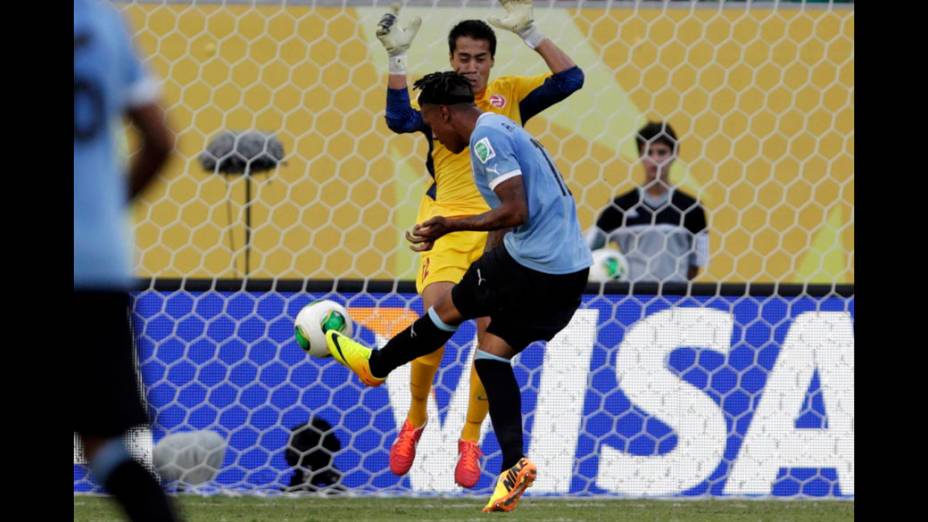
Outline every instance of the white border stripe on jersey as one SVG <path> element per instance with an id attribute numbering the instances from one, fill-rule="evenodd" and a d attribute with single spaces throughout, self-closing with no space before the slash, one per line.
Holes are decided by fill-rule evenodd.
<path id="1" fill-rule="evenodd" d="M 495 190 L 495 187 L 504 181 L 509 179 L 513 177 L 522 175 L 521 169 L 517 169 L 512 171 L 502 174 L 489 182 L 489 186 L 491 190 Z"/>

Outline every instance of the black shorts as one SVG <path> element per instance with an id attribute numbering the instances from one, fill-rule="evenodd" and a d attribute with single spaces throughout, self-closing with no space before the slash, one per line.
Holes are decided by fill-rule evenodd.
<path id="1" fill-rule="evenodd" d="M 513 259 L 502 244 L 487 252 L 470 266 L 460 282 L 452 290 L 452 301 L 460 313 L 467 319 L 489 316 L 492 320 L 487 331 L 503 339 L 518 353 L 533 341 L 548 341 L 567 325 L 580 304 L 587 281 L 589 269 L 567 274 L 548 274 L 525 267 Z"/>
<path id="2" fill-rule="evenodd" d="M 134 426 L 148 424 L 149 420 L 141 401 L 139 390 L 137 365 L 135 361 L 134 344 L 130 331 L 128 310 L 129 296 L 123 292 L 74 291 L 74 314 L 72 330 L 68 333 L 64 348 L 70 352 L 72 380 L 72 420 L 74 431 L 85 436 L 111 438 L 122 434 Z"/>

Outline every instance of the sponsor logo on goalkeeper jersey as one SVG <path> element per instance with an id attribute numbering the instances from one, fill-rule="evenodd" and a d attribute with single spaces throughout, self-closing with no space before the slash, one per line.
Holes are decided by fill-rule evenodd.
<path id="1" fill-rule="evenodd" d="M 489 97 L 489 101 L 491 105 L 497 108 L 503 108 L 506 104 L 506 98 L 498 94 L 494 94 Z"/>

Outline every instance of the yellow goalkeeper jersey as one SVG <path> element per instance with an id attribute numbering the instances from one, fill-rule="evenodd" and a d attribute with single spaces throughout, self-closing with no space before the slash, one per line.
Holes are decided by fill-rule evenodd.
<path id="1" fill-rule="evenodd" d="M 455 155 L 435 139 L 430 139 L 430 157 L 434 179 L 434 183 L 426 195 L 435 201 L 437 213 L 444 215 L 469 214 L 478 214 L 488 211 L 489 207 L 477 189 L 473 179 L 468 148 Z M 535 76 L 504 76 L 491 80 L 483 94 L 475 100 L 477 107 L 483 111 L 504 115 L 517 123 L 522 123 L 520 111 L 520 102 L 543 83 L 552 73 Z M 415 109 L 419 109 L 418 103 L 413 99 L 412 104 Z"/>

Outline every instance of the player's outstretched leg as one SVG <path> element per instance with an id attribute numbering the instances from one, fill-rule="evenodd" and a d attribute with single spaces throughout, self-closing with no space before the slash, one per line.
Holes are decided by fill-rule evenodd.
<path id="1" fill-rule="evenodd" d="M 482 510 L 484 512 L 511 511 L 516 508 L 525 490 L 532 485 L 537 476 L 537 468 L 528 458 L 522 457 L 516 465 L 504 471 L 499 477 L 493 493 L 488 503 Z"/>
<path id="2" fill-rule="evenodd" d="M 328 350 L 336 360 L 353 371 L 368 386 L 378 386 L 384 382 L 388 374 L 396 368 L 417 358 L 433 352 L 446 343 L 457 329 L 457 325 L 447 325 L 433 308 L 429 308 L 426 314 L 395 336 L 380 350 L 374 350 L 333 330 L 326 332 Z"/>
<path id="3" fill-rule="evenodd" d="M 455 482 L 462 487 L 467 488 L 475 487 L 480 478 L 481 472 L 480 460 L 483 454 L 479 444 L 482 424 L 488 413 L 489 407 L 485 390 L 474 365 L 472 363 L 470 374 L 470 391 L 465 423 L 458 444 L 458 459 L 455 469 Z"/>
<path id="4" fill-rule="evenodd" d="M 327 345 L 330 353 L 335 359 L 355 373 L 365 385 L 375 387 L 381 385 L 386 379 L 374 377 L 370 368 L 370 360 L 373 350 L 334 330 L 328 330 L 326 334 Z"/>

